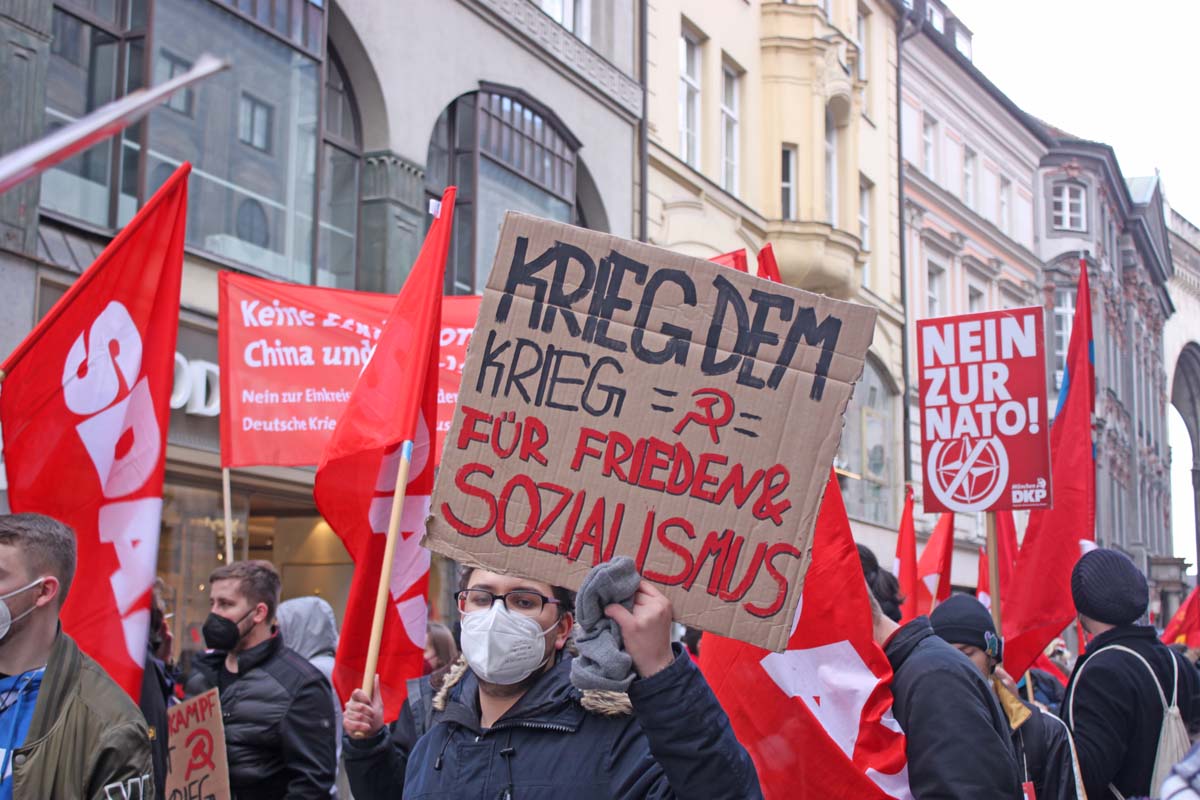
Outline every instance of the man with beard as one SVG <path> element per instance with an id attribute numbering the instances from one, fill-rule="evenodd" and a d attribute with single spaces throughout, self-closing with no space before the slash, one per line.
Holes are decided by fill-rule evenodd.
<path id="1" fill-rule="evenodd" d="M 385 729 L 381 699 L 356 691 L 345 708 L 346 764 L 357 800 L 395 798 L 401 785 L 405 797 L 438 798 L 486 797 L 521 798 L 662 798 L 685 797 L 758 798 L 762 797 L 752 760 L 735 738 L 726 715 L 684 649 L 670 644 L 671 603 L 647 581 L 640 582 L 630 611 L 621 605 L 609 605 L 604 612 L 619 625 L 623 646 L 636 671 L 628 692 L 577 690 L 572 684 L 568 643 L 574 623 L 571 592 L 542 582 L 476 569 L 465 572 L 457 596 L 461 616 L 463 657 L 442 678 L 429 710 L 406 704 L 397 722 Z"/>
<path id="2" fill-rule="evenodd" d="M 76 569 L 75 533 L 64 524 L 41 514 L 0 515 L 0 798 L 152 797 L 151 747 L 144 718 L 127 694 L 62 631 L 58 617 Z"/>

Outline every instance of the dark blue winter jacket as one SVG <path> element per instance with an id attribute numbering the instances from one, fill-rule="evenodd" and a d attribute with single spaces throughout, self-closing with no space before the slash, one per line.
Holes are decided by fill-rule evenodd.
<path id="1" fill-rule="evenodd" d="M 450 691 L 445 710 L 435 713 L 431 729 L 417 741 L 406 759 L 380 758 L 375 764 L 403 768 L 403 797 L 407 800 L 445 800 L 465 798 L 501 798 L 508 789 L 512 799 L 599 800 L 645 798 L 762 798 L 753 762 L 735 738 L 728 719 L 700 672 L 680 647 L 671 666 L 650 678 L 634 680 L 626 699 L 617 693 L 589 693 L 587 698 L 570 683 L 570 657 L 564 657 L 488 730 L 480 730 L 477 681 L 469 671 Z M 400 776 L 392 772 L 393 787 L 398 788 Z M 349 757 L 347 763 L 353 779 L 356 770 Z"/>

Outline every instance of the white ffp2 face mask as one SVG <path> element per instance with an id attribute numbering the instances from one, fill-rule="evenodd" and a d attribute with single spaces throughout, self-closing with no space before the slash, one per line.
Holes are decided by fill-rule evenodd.
<path id="1" fill-rule="evenodd" d="M 464 657 L 474 673 L 485 682 L 501 685 L 513 685 L 525 679 L 546 661 L 544 636 L 556 627 L 558 622 L 543 631 L 533 618 L 509 612 L 502 602 L 494 602 L 490 609 L 466 614 L 462 616 L 460 638 Z"/>
<path id="2" fill-rule="evenodd" d="M 45 578 L 38 578 L 25 586 L 0 596 L 0 640 L 4 639 L 8 634 L 13 623 L 31 614 L 37 605 L 32 606 L 14 618 L 6 600 L 44 582 Z"/>

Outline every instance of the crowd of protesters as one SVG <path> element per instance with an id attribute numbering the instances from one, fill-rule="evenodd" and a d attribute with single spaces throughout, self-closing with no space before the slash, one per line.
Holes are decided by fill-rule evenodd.
<path id="1" fill-rule="evenodd" d="M 0 798 L 147 798 L 164 795 L 168 706 L 215 687 L 220 694 L 233 798 L 550 798 L 754 798 L 762 795 L 753 761 L 692 658 L 696 643 L 673 642 L 671 602 L 622 558 L 593 569 L 577 594 L 547 583 L 475 569 L 462 570 L 458 589 L 459 635 L 434 622 L 428 626 L 424 676 L 411 680 L 399 719 L 386 723 L 380 693 L 356 690 L 343 707 L 330 685 L 338 634 L 333 608 L 317 596 L 280 602 L 280 576 L 268 561 L 244 561 L 220 566 L 208 579 L 210 613 L 202 628 L 207 651 L 195 657 L 181 692 L 160 585 L 153 594 L 140 709 L 62 630 L 58 617 L 76 568 L 73 531 L 45 515 L 0 515 Z M 913 798 L 1200 798 L 1200 751 L 1187 749 L 1200 728 L 1200 671 L 1180 652 L 1163 644 L 1146 618 L 1149 592 L 1144 574 L 1118 550 L 1096 549 L 1082 556 L 1072 572 L 1071 591 L 1087 643 L 1072 664 L 1064 642 L 1053 642 L 1047 653 L 1070 678 L 1054 707 L 1022 692 L 1003 668 L 1003 642 L 987 609 L 972 596 L 955 594 L 924 616 L 899 624 L 899 589 L 866 548 L 859 548 L 873 610 L 874 637 L 892 666 L 893 716 L 905 734 L 909 784 Z"/>

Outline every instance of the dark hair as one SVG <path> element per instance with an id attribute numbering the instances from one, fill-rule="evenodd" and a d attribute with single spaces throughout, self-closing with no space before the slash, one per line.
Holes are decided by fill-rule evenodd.
<path id="1" fill-rule="evenodd" d="M 558 601 L 559 616 L 565 613 L 574 613 L 575 593 L 562 587 L 551 585 L 553 598 Z M 463 564 L 459 566 L 459 590 L 469 588 L 470 577 L 476 569 L 486 569 Z"/>
<path id="2" fill-rule="evenodd" d="M 268 607 L 267 620 L 273 620 L 279 601 L 281 586 L 280 576 L 271 562 L 263 560 L 250 560 L 237 562 L 218 567 L 209 575 L 209 584 L 221 580 L 239 580 L 239 591 L 254 604 L 263 603 Z"/>
<path id="3" fill-rule="evenodd" d="M 858 544 L 857 548 L 864 575 L 873 595 L 878 602 L 884 614 L 894 621 L 899 622 L 901 617 L 900 607 L 904 600 L 900 593 L 900 587 L 897 578 L 889 571 L 880 569 L 877 558 L 871 550 L 862 544 Z"/>
<path id="4" fill-rule="evenodd" d="M 60 607 L 65 600 L 76 569 L 76 544 L 74 531 L 63 523 L 51 517 L 35 513 L 0 515 L 0 543 L 13 545 L 23 552 L 28 575 L 33 578 L 41 574 L 52 574 L 59 580 L 58 602 Z"/>
<path id="5" fill-rule="evenodd" d="M 427 639 L 440 662 L 439 666 L 446 666 L 452 664 L 458 657 L 459 652 L 451 632 L 445 625 L 435 622 L 429 622 L 427 629 Z"/>

